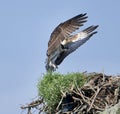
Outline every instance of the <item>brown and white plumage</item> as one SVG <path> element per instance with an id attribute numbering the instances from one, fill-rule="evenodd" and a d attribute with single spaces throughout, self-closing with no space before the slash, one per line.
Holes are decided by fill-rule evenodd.
<path id="1" fill-rule="evenodd" d="M 73 32 L 75 32 L 75 30 L 79 29 L 87 20 L 86 21 L 87 17 L 85 12 L 85 14 L 81 14 L 74 17 L 68 20 L 63 23 L 61 23 L 55 28 L 50 37 L 50 39 L 48 43 L 47 58 L 46 64 L 46 68 L 47 72 L 49 70 L 53 71 L 56 70 L 58 64 L 59 65 L 64 59 L 64 58 L 74 51 L 88 40 L 93 34 L 98 33 L 95 31 L 94 33 L 94 31 L 98 26 L 99 25 L 95 26 L 91 26 L 80 32 L 74 35 L 73 36 Z"/>

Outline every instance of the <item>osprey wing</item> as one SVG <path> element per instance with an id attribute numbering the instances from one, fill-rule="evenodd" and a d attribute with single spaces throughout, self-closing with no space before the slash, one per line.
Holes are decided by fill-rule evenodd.
<path id="1" fill-rule="evenodd" d="M 93 31 L 98 27 L 98 25 L 96 26 L 91 26 L 87 28 L 81 32 L 75 35 L 71 38 L 69 38 L 69 42 L 64 45 L 64 46 L 68 48 L 67 50 L 61 53 L 57 59 L 56 58 L 55 64 L 58 65 L 70 54 L 73 52 L 87 41 L 95 34 L 97 33 L 97 31 Z"/>
<path id="2" fill-rule="evenodd" d="M 47 54 L 49 56 L 58 49 L 60 45 L 63 40 L 71 35 L 71 32 L 72 34 L 75 30 L 79 29 L 79 27 L 83 26 L 83 24 L 87 21 L 86 18 L 87 20 L 86 12 L 85 14 L 81 14 L 74 17 L 68 20 L 63 23 L 61 23 L 55 28 L 50 37 L 50 39 L 48 43 L 48 47 Z"/>

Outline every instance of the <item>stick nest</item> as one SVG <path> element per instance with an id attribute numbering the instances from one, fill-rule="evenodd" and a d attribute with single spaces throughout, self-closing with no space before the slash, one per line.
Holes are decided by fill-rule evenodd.
<path id="1" fill-rule="evenodd" d="M 44 112 L 47 114 L 98 114 L 103 111 L 107 108 L 109 108 L 119 103 L 120 97 L 120 76 L 108 76 L 104 74 L 100 73 L 84 73 L 82 74 L 86 77 L 88 77 L 88 81 L 81 87 L 76 87 L 75 89 L 72 85 L 69 90 L 70 91 L 65 92 L 61 91 L 61 99 L 58 104 L 57 103 L 54 109 L 51 109 L 51 107 L 49 107 L 43 97 L 41 99 L 41 97 L 34 101 L 33 101 L 30 103 L 20 107 L 22 108 L 20 109 L 28 109 L 28 110 L 27 114 L 32 114 L 32 110 L 30 110 L 35 108 L 38 112 L 39 114 Z"/>

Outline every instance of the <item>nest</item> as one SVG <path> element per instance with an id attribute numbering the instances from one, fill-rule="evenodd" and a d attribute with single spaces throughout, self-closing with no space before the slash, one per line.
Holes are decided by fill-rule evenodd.
<path id="1" fill-rule="evenodd" d="M 55 109 L 54 112 L 50 112 L 50 110 L 43 98 L 39 98 L 36 100 L 24 106 L 21 106 L 22 109 L 28 109 L 28 114 L 32 114 L 32 108 L 36 108 L 39 112 L 39 114 L 43 112 L 44 112 L 47 114 L 85 114 L 98 114 L 103 111 L 107 108 L 111 107 L 119 103 L 120 97 L 120 76 L 108 76 L 101 73 L 94 73 L 90 74 L 83 74 L 88 76 L 92 75 L 92 78 L 91 76 L 85 85 L 80 88 L 78 86 L 77 88 L 71 87 L 72 88 L 68 91 L 64 93 L 61 90 L 62 95 L 61 99 L 59 102 L 59 104 L 57 104 Z"/>

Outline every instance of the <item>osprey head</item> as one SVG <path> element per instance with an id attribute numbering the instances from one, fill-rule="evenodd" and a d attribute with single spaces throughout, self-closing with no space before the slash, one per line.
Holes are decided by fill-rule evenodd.
<path id="1" fill-rule="evenodd" d="M 50 71 L 55 71 L 57 69 L 57 65 L 55 65 L 51 60 L 50 62 L 47 58 L 46 61 L 46 70 L 52 72 Z"/>

